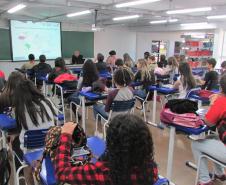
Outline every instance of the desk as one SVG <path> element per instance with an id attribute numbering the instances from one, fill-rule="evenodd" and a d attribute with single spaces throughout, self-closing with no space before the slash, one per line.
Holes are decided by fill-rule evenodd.
<path id="1" fill-rule="evenodd" d="M 148 87 L 149 91 L 150 91 L 154 92 L 153 101 L 153 105 L 152 118 L 152 122 L 147 122 L 150 124 L 157 127 L 159 125 L 155 123 L 156 121 L 156 107 L 157 99 L 156 101 L 157 96 L 157 92 L 162 94 L 164 95 L 173 94 L 178 92 L 178 90 L 172 88 L 164 87 L 150 86 Z"/>
<path id="2" fill-rule="evenodd" d="M 198 135 L 208 130 L 209 129 L 206 125 L 202 126 L 199 128 L 191 128 L 175 125 L 171 124 L 167 126 L 170 128 L 169 144 L 168 151 L 167 172 L 167 177 L 170 182 L 172 174 L 173 160 L 174 151 L 175 135 L 175 131 L 179 131 L 186 134 L 187 135 Z"/>
<path id="3" fill-rule="evenodd" d="M 112 74 L 110 72 L 107 72 L 103 73 L 99 73 L 99 77 L 105 78 L 106 79 L 110 79 L 108 80 L 112 79 Z"/>
<path id="4" fill-rule="evenodd" d="M 0 114 L 0 129 L 2 133 L 3 148 L 6 148 L 6 134 L 8 130 L 13 129 L 17 127 L 16 120 L 5 114 Z"/>
<path id="5" fill-rule="evenodd" d="M 107 94 L 99 94 L 91 92 L 86 92 L 80 91 L 79 94 L 80 94 L 82 98 L 81 97 L 82 111 L 82 126 L 85 132 L 86 127 L 85 129 L 85 100 L 94 101 L 102 100 L 107 98 Z"/>

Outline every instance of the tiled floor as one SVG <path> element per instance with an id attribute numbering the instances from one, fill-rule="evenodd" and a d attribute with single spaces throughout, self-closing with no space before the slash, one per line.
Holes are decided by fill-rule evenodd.
<path id="1" fill-rule="evenodd" d="M 173 163 L 172 182 L 178 185 L 194 185 L 195 181 L 196 171 L 186 166 L 185 163 L 186 161 L 190 161 L 194 162 L 191 150 L 191 140 L 186 137 L 188 136 L 180 134 L 178 135 L 177 133 L 175 142 L 174 159 Z M 159 168 L 159 171 L 162 176 L 166 176 L 167 159 L 168 153 L 169 131 L 167 128 L 163 130 L 160 129 L 152 126 L 149 126 L 154 141 L 155 149 L 155 159 L 158 164 Z M 95 122 L 93 119 L 92 109 L 90 107 L 89 113 L 89 117 L 86 124 L 87 132 L 88 135 L 93 135 L 94 133 L 95 126 Z M 158 105 L 157 108 L 158 110 L 156 115 L 157 117 L 157 122 L 159 122 L 159 116 L 160 105 Z M 136 110 L 134 114 L 142 116 L 141 115 L 140 111 Z M 224 184 L 220 182 L 215 182 L 216 185 L 222 185 Z M 148 112 L 148 116 L 151 117 L 150 112 Z M 224 185 L 226 185 L 225 181 Z"/>

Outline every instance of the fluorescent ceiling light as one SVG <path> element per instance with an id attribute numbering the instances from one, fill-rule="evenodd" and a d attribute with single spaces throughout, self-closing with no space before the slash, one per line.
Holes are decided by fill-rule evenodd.
<path id="1" fill-rule="evenodd" d="M 205 26 L 209 24 L 206 22 L 201 22 L 199 23 L 188 23 L 182 24 L 180 25 L 184 27 L 189 26 L 200 26 L 204 25 Z"/>
<path id="2" fill-rule="evenodd" d="M 172 22 L 177 22 L 179 20 L 177 19 L 171 19 L 167 22 L 174 23 Z"/>
<path id="3" fill-rule="evenodd" d="M 159 20 L 157 21 L 152 21 L 149 23 L 154 24 L 162 24 L 167 23 L 167 20 Z"/>
<path id="4" fill-rule="evenodd" d="M 184 30 L 194 30 L 209 29 L 215 29 L 216 27 L 216 25 L 214 24 L 209 24 L 206 22 L 201 22 L 199 23 L 191 23 L 181 24 L 181 28 Z"/>
<path id="5" fill-rule="evenodd" d="M 154 24 L 163 24 L 168 22 L 171 23 L 176 22 L 179 20 L 177 19 L 171 19 L 169 20 L 162 20 L 152 21 L 149 23 Z"/>
<path id="6" fill-rule="evenodd" d="M 200 7 L 202 8 L 197 8 L 187 9 L 173 10 L 168 11 L 165 13 L 170 14 L 183 14 L 197 12 L 201 12 L 210 11 L 213 9 L 210 7 Z"/>
<path id="7" fill-rule="evenodd" d="M 78 12 L 67 14 L 67 18 L 68 17 L 80 16 L 83 15 L 90 14 L 92 12 L 90 10 L 86 10 L 84 11 Z"/>
<path id="8" fill-rule="evenodd" d="M 131 19 L 135 19 L 141 17 L 138 15 L 133 15 L 129 16 L 117 17 L 113 18 L 113 21 L 118 21 Z"/>
<path id="9" fill-rule="evenodd" d="M 133 1 L 124 3 L 116 4 L 115 6 L 118 8 L 127 7 L 139 5 L 144 4 L 156 2 L 161 0 L 136 0 L 138 1 Z"/>
<path id="10" fill-rule="evenodd" d="M 226 19 L 226 15 L 216 15 L 214 16 L 207 16 L 207 19 Z"/>
<path id="11" fill-rule="evenodd" d="M 8 10 L 7 12 L 11 14 L 16 12 L 26 7 L 26 5 L 24 4 L 18 4 L 18 5 Z"/>

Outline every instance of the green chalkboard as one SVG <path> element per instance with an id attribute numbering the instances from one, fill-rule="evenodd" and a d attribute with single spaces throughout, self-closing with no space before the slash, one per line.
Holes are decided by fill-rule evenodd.
<path id="1" fill-rule="evenodd" d="M 75 50 L 79 50 L 84 57 L 89 58 L 93 58 L 94 56 L 94 33 L 92 32 L 83 32 L 67 31 L 63 31 L 62 34 L 62 53 L 63 57 L 68 58 L 70 58 L 74 52 Z"/>
<path id="2" fill-rule="evenodd" d="M 10 34 L 8 29 L 0 29 L 0 60 L 11 60 L 11 53 L 10 38 Z"/>
<path id="3" fill-rule="evenodd" d="M 79 50 L 84 57 L 89 58 L 93 58 L 94 56 L 94 33 L 92 32 L 83 32 L 67 31 L 63 31 L 61 32 L 62 46 L 62 56 L 65 58 L 71 58 L 71 57 L 75 50 Z M 8 29 L 1 29 L 0 27 L 0 60 L 12 60 L 11 55 L 11 50 L 10 33 Z"/>

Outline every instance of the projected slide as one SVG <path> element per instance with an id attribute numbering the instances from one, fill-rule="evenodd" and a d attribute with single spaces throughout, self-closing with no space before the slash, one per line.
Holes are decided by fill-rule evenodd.
<path id="1" fill-rule="evenodd" d="M 48 59 L 54 59 L 58 57 L 61 57 L 61 36 L 60 23 L 46 22 L 19 21 L 11 20 L 11 37 L 13 57 L 13 61 L 17 61 L 28 60 L 28 56 L 30 53 L 34 54 L 36 59 L 38 59 L 39 55 L 43 54 L 46 55 L 47 60 Z"/>

